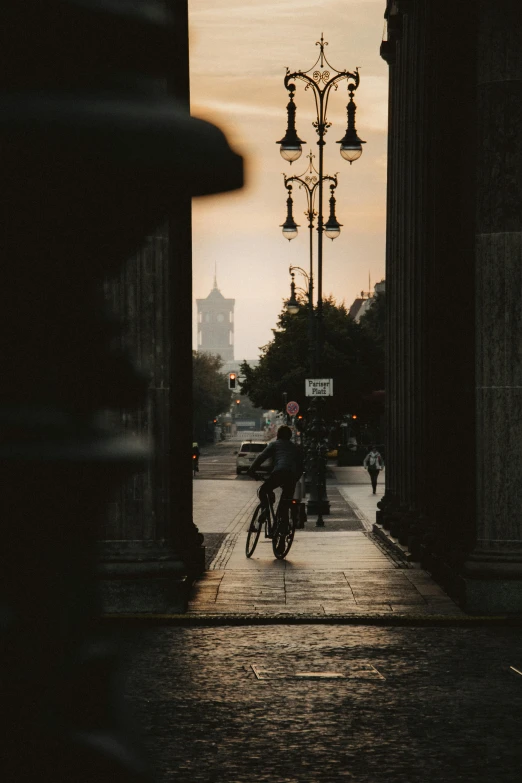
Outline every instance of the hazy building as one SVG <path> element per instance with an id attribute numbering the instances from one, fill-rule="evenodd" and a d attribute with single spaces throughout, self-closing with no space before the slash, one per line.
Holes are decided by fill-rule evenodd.
<path id="1" fill-rule="evenodd" d="M 197 299 L 197 351 L 207 352 L 221 357 L 224 362 L 234 361 L 234 310 L 235 300 L 225 298 L 217 286 L 217 280 L 215 276 L 213 289 L 205 299 Z"/>
<path id="2" fill-rule="evenodd" d="M 259 364 L 259 359 L 240 359 L 227 362 L 224 362 L 222 369 L 222 372 L 227 375 L 232 372 L 234 372 L 241 376 L 240 368 L 241 364 L 245 361 L 252 369 L 256 368 Z"/>
<path id="3" fill-rule="evenodd" d="M 349 309 L 348 314 L 352 318 L 358 323 L 363 315 L 366 314 L 374 302 L 377 295 L 385 292 L 385 281 L 383 280 L 375 284 L 373 293 L 370 291 L 361 291 L 361 295 L 355 299 Z"/>

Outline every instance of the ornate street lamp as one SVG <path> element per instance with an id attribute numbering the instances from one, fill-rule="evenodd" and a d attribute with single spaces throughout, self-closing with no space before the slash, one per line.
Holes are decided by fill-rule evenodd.
<path id="1" fill-rule="evenodd" d="M 312 276 L 299 266 L 294 266 L 290 265 L 289 270 L 291 277 L 291 295 L 289 300 L 284 304 L 289 315 L 296 315 L 301 309 L 301 304 L 296 297 L 296 291 L 298 291 L 308 299 L 308 331 L 309 369 L 312 376 L 314 375 L 315 367 L 315 322 L 313 302 L 313 280 Z M 295 284 L 295 271 L 297 271 L 305 278 L 307 286 L 306 290 L 302 288 L 297 288 Z"/>
<path id="2" fill-rule="evenodd" d="M 293 202 L 291 194 L 292 192 L 292 187 L 290 186 L 288 187 L 287 210 L 287 215 L 285 223 L 281 226 L 282 228 L 283 236 L 290 241 L 297 236 L 298 232 L 298 224 L 295 223 L 292 212 Z"/>
<path id="3" fill-rule="evenodd" d="M 315 157 L 311 151 L 308 156 L 308 167 L 302 174 L 289 177 L 283 174 L 285 186 L 288 192 L 287 205 L 287 220 L 282 226 L 284 236 L 288 239 L 293 239 L 297 234 L 298 227 L 293 218 L 292 211 L 293 204 L 292 193 L 292 183 L 298 183 L 299 187 L 306 195 L 306 209 L 304 213 L 308 220 L 309 236 L 309 274 L 297 267 L 290 267 L 301 270 L 306 276 L 308 285 L 308 295 L 311 312 L 313 311 L 313 232 L 315 219 L 318 214 L 316 208 L 316 198 L 320 184 L 319 173 L 313 163 Z M 330 208 L 330 217 L 328 222 L 324 227 L 326 235 L 333 239 L 339 235 L 341 226 L 335 218 L 335 203 L 334 190 L 337 186 L 337 176 L 323 175 L 323 180 L 329 180 L 331 189 Z M 310 372 L 315 374 L 315 365 L 312 359 L 310 366 Z"/>
<path id="4" fill-rule="evenodd" d="M 299 311 L 301 307 L 300 303 L 296 298 L 296 289 L 294 277 L 296 276 L 291 271 L 291 292 L 289 300 L 286 301 L 285 305 L 287 312 L 291 315 L 296 315 Z"/>
<path id="5" fill-rule="evenodd" d="M 325 235 L 332 240 L 339 236 L 342 224 L 337 221 L 335 214 L 335 198 L 333 194 L 334 189 L 335 185 L 331 185 L 330 209 L 330 213 L 329 218 L 327 222 L 324 227 Z"/>
<path id="6" fill-rule="evenodd" d="M 288 122 L 287 130 L 285 136 L 281 140 L 275 143 L 280 144 L 280 155 L 291 164 L 301 156 L 302 152 L 302 144 L 307 143 L 298 137 L 295 126 L 295 121 L 296 107 L 293 98 L 295 91 L 295 84 L 288 84 L 287 88 L 289 91 L 289 103 L 287 104 Z"/>
<path id="7" fill-rule="evenodd" d="M 301 303 L 296 296 L 296 291 L 307 297 L 309 305 L 311 300 L 310 281 L 309 275 L 300 267 L 290 265 L 289 270 L 291 277 L 291 294 L 289 299 L 285 303 L 286 310 L 291 315 L 296 315 L 301 309 Z M 296 286 L 295 281 L 295 275 L 294 270 L 298 271 L 305 277 L 308 288 L 306 289 Z"/>
<path id="8" fill-rule="evenodd" d="M 296 106 L 294 100 L 297 79 L 305 83 L 305 90 L 310 90 L 314 97 L 317 117 L 313 123 L 318 136 L 319 166 L 313 189 L 319 194 L 317 211 L 309 205 L 308 212 L 310 231 L 310 289 L 312 292 L 312 219 L 317 215 L 318 244 L 317 265 L 317 306 L 315 319 L 311 319 L 315 325 L 315 352 L 311 369 L 314 375 L 320 371 L 324 343 L 323 330 L 322 268 L 323 256 L 323 233 L 331 240 L 339 236 L 341 226 L 335 215 L 335 199 L 333 195 L 334 186 L 331 185 L 330 210 L 328 221 L 324 225 L 323 210 L 323 184 L 325 179 L 333 180 L 337 186 L 337 178 L 324 176 L 324 156 L 325 136 L 330 125 L 327 115 L 328 103 L 332 89 L 338 90 L 339 83 L 346 79 L 349 98 L 347 106 L 348 125 L 344 138 L 339 141 L 341 157 L 351 163 L 361 156 L 363 141 L 358 137 L 355 126 L 355 114 L 356 108 L 353 97 L 360 80 L 358 69 L 353 72 L 346 70 L 339 71 L 331 66 L 325 55 L 326 42 L 322 33 L 320 41 L 316 42 L 320 49 L 318 58 L 309 70 L 291 72 L 288 68 L 283 82 L 291 97 L 287 106 L 288 126 L 285 137 L 279 141 L 282 157 L 290 162 L 300 158 L 303 141 L 298 137 L 295 125 Z M 310 434 L 314 466 L 313 470 L 315 489 L 308 503 L 308 512 L 318 512 L 318 524 L 322 524 L 322 513 L 329 513 L 329 504 L 325 497 L 325 462 L 320 455 L 324 445 L 321 440 L 322 427 L 320 415 Z M 294 180 L 302 181 L 301 177 L 285 178 L 285 185 Z M 312 402 L 315 411 L 320 403 L 313 398 Z M 313 304 L 310 296 L 311 314 Z M 309 193 L 313 186 L 308 186 Z M 291 231 L 293 238 L 296 234 Z"/>
<path id="9" fill-rule="evenodd" d="M 359 138 L 355 129 L 355 118 L 356 106 L 353 100 L 353 92 L 356 88 L 353 84 L 349 84 L 348 87 L 350 98 L 347 106 L 348 124 L 345 135 L 342 140 L 336 142 L 341 144 L 340 153 L 343 158 L 351 163 L 359 158 L 362 154 L 362 144 L 367 143 Z"/>
<path id="10" fill-rule="evenodd" d="M 339 82 L 346 80 L 350 98 L 347 106 L 348 118 L 347 132 L 340 142 L 340 155 L 351 163 L 362 155 L 362 142 L 357 135 L 355 128 L 355 104 L 353 100 L 353 94 L 358 87 L 360 79 L 358 69 L 354 73 L 347 70 L 339 71 L 331 66 L 325 55 L 325 48 L 328 44 L 321 34 L 321 40 L 315 43 L 320 47 L 319 56 L 311 68 L 306 71 L 291 72 L 288 68 L 284 80 L 284 84 L 289 93 L 290 100 L 287 106 L 288 118 L 288 127 L 285 137 L 279 141 L 281 154 L 287 160 L 292 161 L 301 156 L 303 141 L 298 137 L 295 125 L 296 106 L 294 100 L 296 88 L 295 79 L 305 82 L 307 90 L 311 90 L 314 96 L 316 109 L 316 119 L 313 124 L 318 135 L 319 158 L 318 209 L 318 321 L 322 320 L 322 241 L 324 228 L 323 219 L 323 199 L 324 163 L 323 159 L 325 142 L 324 138 L 331 124 L 328 120 L 327 114 L 329 98 L 333 87 L 337 91 Z"/>

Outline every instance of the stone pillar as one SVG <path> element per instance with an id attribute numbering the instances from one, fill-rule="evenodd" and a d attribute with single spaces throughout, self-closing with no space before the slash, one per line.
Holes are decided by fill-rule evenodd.
<path id="1" fill-rule="evenodd" d="M 220 191 L 241 185 L 240 159 L 233 154 L 223 166 L 205 165 L 206 152 L 201 150 L 202 167 L 174 181 L 167 214 L 160 228 L 149 237 L 134 258 L 127 261 L 119 278 L 106 284 L 107 294 L 122 325 L 123 343 L 148 381 L 146 405 L 137 411 L 122 410 L 121 417 L 125 431 L 141 435 L 154 447 L 153 456 L 143 471 L 130 478 L 112 501 L 102 543 L 101 588 L 105 612 L 175 613 L 185 610 L 189 584 L 204 568 L 203 537 L 194 525 L 192 517 L 192 313 L 191 196 Z M 188 1 L 169 0 L 165 4 L 172 20 L 170 44 L 162 78 L 153 85 L 155 94 L 175 97 L 178 110 L 189 123 Z"/>
<path id="2" fill-rule="evenodd" d="M 390 68 L 387 254 L 386 271 L 387 293 L 387 338 L 386 395 L 387 417 L 386 494 L 379 504 L 378 521 L 403 543 L 407 542 L 419 517 L 419 503 L 422 481 L 423 407 L 424 376 L 422 366 L 424 350 L 423 303 L 425 255 L 425 180 L 421 175 L 425 158 L 424 53 L 425 4 L 403 1 L 389 4 L 387 13 L 388 25 L 388 39 L 380 49 Z"/>
<path id="3" fill-rule="evenodd" d="M 426 404 L 425 392 L 426 318 L 426 272 L 427 258 L 426 237 L 427 209 L 426 158 L 428 129 L 425 82 L 426 62 L 426 2 L 399 2 L 404 16 L 404 43 L 408 59 L 408 80 L 405 104 L 405 164 L 402 174 L 405 184 L 404 235 L 403 249 L 405 272 L 404 286 L 403 325 L 406 347 L 404 359 L 405 367 L 405 430 L 407 438 L 403 462 L 406 474 L 405 481 L 404 511 L 399 524 L 398 535 L 400 542 L 412 546 L 421 533 L 425 511 L 425 468 L 423 456 L 426 442 L 425 420 L 424 415 Z"/>
<path id="4" fill-rule="evenodd" d="M 397 80 L 397 42 L 400 32 L 400 25 L 392 23 L 387 13 L 387 36 L 381 45 L 380 54 L 389 66 L 388 141 L 387 160 L 387 212 L 386 235 L 386 324 L 385 357 L 385 426 L 386 454 L 385 493 L 378 505 L 376 519 L 385 529 L 389 529 L 391 512 L 395 509 L 398 501 L 398 470 L 397 447 L 395 436 L 398 427 L 397 384 L 395 369 L 397 362 L 397 287 L 395 278 L 396 254 L 394 245 L 396 212 L 395 190 L 397 179 L 398 136 L 397 129 L 398 114 L 395 110 L 398 89 Z"/>
<path id="5" fill-rule="evenodd" d="M 147 382 L 146 404 L 137 410 L 124 409 L 120 415 L 122 428 L 127 435 L 138 436 L 150 445 L 153 456 L 142 470 L 129 477 L 109 502 L 107 519 L 101 544 L 102 595 L 105 610 L 110 612 L 127 611 L 184 611 L 188 574 L 171 528 L 172 502 L 170 489 L 173 464 L 171 457 L 171 414 L 170 395 L 171 381 L 172 309 L 171 304 L 172 278 L 169 266 L 169 239 L 166 225 L 149 236 L 138 252 L 124 264 L 121 274 L 105 286 L 110 309 L 120 320 L 123 346 L 134 358 L 140 372 Z"/>
<path id="6" fill-rule="evenodd" d="M 427 7 L 426 32 L 427 60 L 425 90 L 427 111 L 426 214 L 425 252 L 427 259 L 424 303 L 426 343 L 424 363 L 426 376 L 426 404 L 425 408 L 426 448 L 421 456 L 424 466 L 426 507 L 428 519 L 426 534 L 422 542 L 422 562 L 445 583 L 454 578 L 472 544 L 475 518 L 474 509 L 474 341 L 474 233 L 476 92 L 475 87 L 475 3 L 470 0 L 456 4 L 450 0 L 442 0 Z"/>
<path id="7" fill-rule="evenodd" d="M 476 268 L 476 413 L 477 475 L 476 545 L 465 566 L 467 607 L 473 612 L 522 611 L 522 328 L 521 305 L 522 277 L 522 147 L 520 133 L 522 125 L 522 28 L 519 8 L 508 0 L 494 2 L 479 2 L 477 73 L 478 138 L 477 153 Z"/>
<path id="8" fill-rule="evenodd" d="M 386 492 L 378 519 L 419 559 L 434 548 L 451 551 L 451 557 L 462 563 L 469 540 L 473 508 L 473 458 L 463 461 L 458 444 L 465 443 L 468 455 L 473 452 L 473 349 L 473 238 L 474 152 L 474 15 L 472 2 L 457 4 L 444 0 L 434 4 L 419 0 L 390 0 L 388 7 L 388 40 L 381 50 L 390 67 L 389 158 L 387 248 L 387 376 L 386 383 L 388 430 Z"/>
<path id="9" fill-rule="evenodd" d="M 205 552 L 203 535 L 199 532 L 193 521 L 192 472 L 193 413 L 192 408 L 192 309 L 193 305 L 192 282 L 192 192 L 190 183 L 180 182 L 178 198 L 172 206 L 168 222 L 169 247 L 168 260 L 171 285 L 169 298 L 170 320 L 169 344 L 170 348 L 170 427 L 169 438 L 170 474 L 167 482 L 170 499 L 170 511 L 169 526 L 171 540 L 180 554 L 190 581 L 205 570 Z M 167 0 L 168 7 L 175 16 L 177 35 L 173 48 L 168 77 L 168 90 L 182 103 L 188 114 L 190 110 L 189 37 L 188 0 Z M 214 170 L 206 173 L 215 188 L 219 191 L 219 174 Z"/>
<path id="10" fill-rule="evenodd" d="M 150 494 L 146 478 L 128 484 L 123 500 L 149 512 L 111 517 L 110 535 L 131 542 L 140 536 L 140 556 L 151 541 L 156 559 L 138 561 L 129 577 L 162 576 L 162 542 L 167 536 L 164 508 L 164 403 L 166 309 L 161 300 L 166 290 L 163 238 L 147 239 L 166 220 L 177 199 L 179 179 L 200 194 L 242 186 L 242 164 L 216 127 L 190 117 L 160 88 L 173 45 L 172 18 L 159 0 L 140 3 L 105 0 L 53 0 L 45 3 L 5 0 L 2 7 L 3 28 L 9 31 L 9 51 L 3 51 L 0 98 L 0 163 L 3 187 L 0 202 L 0 338 L 2 361 L 0 380 L 0 452 L 3 486 L 0 496 L 0 663 L 3 711 L 8 718 L 2 732 L 2 780 L 124 781 L 149 781 L 138 741 L 129 728 L 115 673 L 115 647 L 102 630 L 97 575 L 99 540 L 108 498 L 152 453 L 132 432 L 154 432 L 163 479 Z M 128 313 L 125 338 L 104 315 L 103 282 L 116 279 L 113 295 L 120 297 L 120 312 Z M 131 335 L 139 350 L 152 345 L 147 405 L 147 385 L 122 350 Z M 141 410 L 124 418 L 122 429 L 119 410 Z M 142 294 L 154 291 L 154 304 Z"/>

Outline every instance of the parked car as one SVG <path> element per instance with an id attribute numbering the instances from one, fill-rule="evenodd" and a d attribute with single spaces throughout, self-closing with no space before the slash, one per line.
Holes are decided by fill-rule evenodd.
<path id="1" fill-rule="evenodd" d="M 236 459 L 236 471 L 238 475 L 248 470 L 256 457 L 265 449 L 268 444 L 262 441 L 243 441 L 242 443 Z M 272 465 L 270 459 L 259 468 L 259 473 L 265 473 L 270 472 Z"/>

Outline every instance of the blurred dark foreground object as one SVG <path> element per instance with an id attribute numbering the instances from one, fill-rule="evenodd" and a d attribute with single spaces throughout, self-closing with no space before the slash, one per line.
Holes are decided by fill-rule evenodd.
<path id="1" fill-rule="evenodd" d="M 0 52 L 1 232 L 0 338 L 2 366 L 0 377 L 0 456 L 2 463 L 0 578 L 0 703 L 6 725 L 1 734 L 0 781 L 110 782 L 147 780 L 138 742 L 125 724 L 115 683 L 117 655 L 113 643 L 97 630 L 96 542 L 110 492 L 148 457 L 146 445 L 100 427 L 100 411 L 142 405 L 147 384 L 122 350 L 115 325 L 104 317 L 102 283 L 167 216 L 180 194 L 180 180 L 192 196 L 241 187 L 242 163 L 216 127 L 189 117 L 183 105 L 172 98 L 172 53 L 179 32 L 165 2 L 123 0 L 3 0 Z"/>

